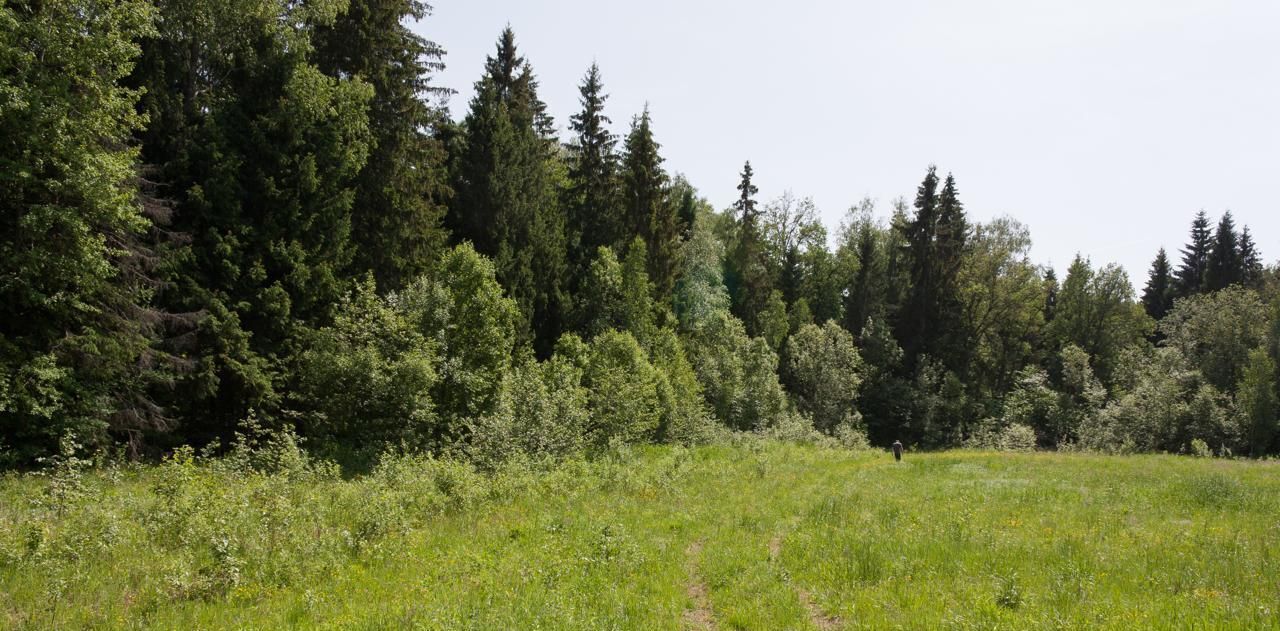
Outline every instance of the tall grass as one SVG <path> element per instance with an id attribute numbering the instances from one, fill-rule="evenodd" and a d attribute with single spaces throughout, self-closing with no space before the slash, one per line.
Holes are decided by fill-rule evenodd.
<path id="1" fill-rule="evenodd" d="M 751 441 L 699 448 L 617 448 L 598 460 L 536 466 L 519 462 L 485 475 L 464 464 L 413 456 L 389 456 L 370 474 L 345 480 L 334 467 L 310 460 L 286 442 L 215 461 L 182 450 L 161 465 L 86 468 L 78 462 L 61 463 L 48 477 L 10 475 L 0 480 L 0 628 L 59 628 L 678 628 L 698 619 L 723 628 L 1277 628 L 1280 557 L 1280 471 L 1275 464 L 1157 456 L 1120 457 L 970 452 L 911 454 L 900 464 L 884 454 Z"/>

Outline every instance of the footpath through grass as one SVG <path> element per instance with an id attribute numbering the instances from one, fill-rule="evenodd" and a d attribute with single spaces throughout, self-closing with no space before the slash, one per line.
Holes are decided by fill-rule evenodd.
<path id="1" fill-rule="evenodd" d="M 346 482 L 320 471 L 286 477 L 231 473 L 186 463 L 92 475 L 70 499 L 50 499 L 48 481 L 10 477 L 0 485 L 0 628 L 664 629 L 1109 628 L 1280 629 L 1280 469 L 1277 465 L 1155 456 L 1016 455 L 966 452 L 911 454 L 900 464 L 884 453 L 855 453 L 801 446 L 753 443 L 738 447 L 652 448 L 541 473 L 509 472 L 488 481 L 454 465 L 406 459 L 371 477 Z"/>

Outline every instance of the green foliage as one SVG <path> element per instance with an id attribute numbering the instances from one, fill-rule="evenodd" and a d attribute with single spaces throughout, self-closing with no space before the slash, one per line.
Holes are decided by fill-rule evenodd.
<path id="1" fill-rule="evenodd" d="M 796 407 L 799 412 L 810 417 L 816 429 L 833 435 L 841 426 L 857 428 L 861 427 L 861 417 L 855 407 L 859 387 L 862 381 L 863 366 L 852 336 L 833 321 L 829 321 L 820 327 L 812 324 L 804 325 L 787 342 L 783 372 L 789 389 L 796 400 Z"/>
<path id="2" fill-rule="evenodd" d="M 416 323 L 393 302 L 377 296 L 373 279 L 368 279 L 342 300 L 332 326 L 317 330 L 300 358 L 299 379 L 296 395 L 300 405 L 309 411 L 307 422 L 308 434 L 333 446 L 358 451 L 372 449 L 376 454 L 390 445 L 436 446 L 429 442 L 435 435 L 437 418 L 431 396 L 437 381 L 435 351 L 430 339 L 415 327 Z"/>
<path id="3" fill-rule="evenodd" d="M 627 332 L 609 331 L 592 340 L 582 384 L 587 388 L 591 420 L 587 435 L 587 444 L 597 450 L 605 448 L 613 441 L 626 443 L 653 440 L 661 424 L 663 413 L 662 399 L 659 392 L 660 375 L 647 358 L 645 353 L 633 336 Z"/>
<path id="4" fill-rule="evenodd" d="M 495 56 L 487 59 L 485 75 L 478 82 L 464 126 L 463 148 L 454 167 L 456 195 L 449 214 L 456 238 L 471 241 L 478 252 L 493 258 L 498 280 L 520 308 L 522 340 L 534 341 L 538 350 L 545 356 L 561 332 L 565 315 L 564 282 L 567 273 L 565 223 L 557 201 L 556 182 L 558 166 L 551 156 L 546 132 L 551 123 L 536 92 L 537 83 L 527 62 L 517 54 L 513 32 L 508 27 L 499 41 Z"/>
<path id="5" fill-rule="evenodd" d="M 1133 290 L 1123 269 L 1114 264 L 1095 271 L 1087 259 L 1077 256 L 1070 267 L 1061 288 L 1057 293 L 1053 316 L 1046 332 L 1054 347 L 1059 350 L 1073 344 L 1086 352 L 1099 379 L 1105 387 L 1111 388 L 1118 377 L 1115 373 L 1120 357 L 1128 348 L 1145 343 L 1146 336 L 1151 332 L 1153 324 L 1140 305 L 1133 300 Z"/>
<path id="6" fill-rule="evenodd" d="M 750 338 L 741 322 L 724 311 L 715 313 L 699 324 L 689 338 L 689 357 L 707 400 L 717 419 L 732 428 L 742 430 L 760 430 L 782 417 L 787 410 L 787 398 L 777 378 L 777 355 L 763 338 Z"/>
<path id="7" fill-rule="evenodd" d="M 492 469 L 520 454 L 535 461 L 570 457 L 582 453 L 586 446 L 591 419 L 588 408 L 589 392 L 582 384 L 583 370 L 571 359 L 557 354 L 544 363 L 524 362 L 505 373 L 492 412 L 474 419 L 469 426 L 470 437 L 466 451 L 471 460 L 483 468 Z"/>
<path id="8" fill-rule="evenodd" d="M 753 171 L 748 161 L 743 168 L 739 185 L 740 197 L 733 207 L 734 231 L 733 244 L 726 262 L 726 284 L 731 297 L 733 314 L 743 321 L 747 331 L 754 336 L 763 336 L 766 323 L 762 316 L 769 308 L 769 303 L 774 286 L 762 218 L 755 199 L 758 189 L 752 182 Z"/>
<path id="9" fill-rule="evenodd" d="M 1145 310 L 1150 317 L 1157 321 L 1161 320 L 1173 306 L 1173 281 L 1170 264 L 1165 249 L 1161 248 L 1152 264 L 1148 280 L 1143 292 L 1141 300 Z"/>
<path id="10" fill-rule="evenodd" d="M 570 260 L 579 267 L 585 266 L 600 247 L 613 247 L 623 244 L 624 222 L 622 214 L 619 181 L 619 159 L 615 151 L 618 138 L 607 129 L 612 120 L 603 113 L 606 99 L 598 66 L 594 62 L 579 85 L 581 111 L 570 117 L 570 129 L 574 134 L 570 146 L 565 208 L 568 215 L 567 235 Z"/>
<path id="11" fill-rule="evenodd" d="M 910 286 L 906 299 L 897 315 L 895 331 L 906 355 L 908 365 L 914 367 L 922 355 L 930 355 L 949 371 L 963 371 L 963 355 L 969 343 L 961 318 L 958 276 L 969 231 L 954 179 L 948 174 L 941 192 L 937 190 L 939 181 L 935 167 L 931 166 L 917 192 L 914 217 L 902 227 L 910 271 Z"/>
<path id="12" fill-rule="evenodd" d="M 467 420 L 479 418 L 492 413 L 504 375 L 510 370 L 515 350 L 518 312 L 514 301 L 506 297 L 496 279 L 493 263 L 465 243 L 447 252 L 432 275 L 416 280 L 403 292 L 390 298 L 395 308 L 405 314 L 417 331 L 434 343 L 441 361 L 436 370 L 438 379 L 429 395 L 441 420 L 433 437 L 435 446 L 445 447 L 465 437 Z"/>
<path id="13" fill-rule="evenodd" d="M 421 25 L 431 8 L 421 0 L 352 0 L 332 24 L 321 25 L 314 34 L 316 65 L 331 77 L 357 77 L 374 88 L 368 111 L 371 145 L 368 158 L 355 180 L 351 222 L 352 268 L 358 273 L 371 270 L 382 289 L 398 289 L 428 271 L 445 246 L 446 234 L 441 225 L 445 210 L 443 203 L 448 194 L 443 143 L 431 133 L 444 120 L 444 113 L 423 98 L 449 93 L 447 89 L 431 85 L 432 74 L 441 70 L 444 51 L 436 44 L 414 33 L 409 22 Z"/>
<path id="14" fill-rule="evenodd" d="M 1277 433 L 1280 432 L 1280 402 L 1277 391 L 1277 368 L 1269 353 L 1263 348 L 1257 348 L 1250 353 L 1249 360 L 1238 388 L 1238 399 L 1245 426 L 1245 439 L 1250 455 L 1257 457 L 1271 452 L 1275 449 Z"/>
<path id="15" fill-rule="evenodd" d="M 1161 348 L 1154 351 L 1133 352 L 1125 360 L 1127 378 L 1122 385 L 1123 393 L 1094 416 L 1083 420 L 1079 430 L 1079 445 L 1092 450 L 1112 453 L 1161 451 L 1184 452 L 1190 449 L 1191 441 L 1199 439 L 1219 450 L 1235 450 L 1239 447 L 1240 432 L 1238 416 L 1229 399 L 1221 395 L 1187 360 L 1177 348 Z"/>
<path id="16" fill-rule="evenodd" d="M 143 209 L 136 183 L 137 148 L 128 142 L 131 133 L 147 120 L 135 108 L 141 91 L 123 86 L 140 52 L 136 41 L 153 33 L 154 9 L 146 1 L 56 1 L 9 3 L 0 8 L 0 132 L 5 148 L 0 153 L 0 331 L 0 433 L 10 441 L 14 459 L 28 465 L 36 458 L 57 452 L 59 439 L 70 431 L 95 448 L 109 444 L 108 429 L 125 439 L 169 425 L 148 390 L 170 377 L 171 365 L 155 346 L 163 327 L 174 323 L 151 307 L 161 255 L 147 243 L 162 208 Z"/>
<path id="17" fill-rule="evenodd" d="M 962 358 L 969 390 L 994 399 L 1010 388 L 1017 372 L 1035 359 L 1036 349 L 1034 343 L 1041 335 L 1044 327 L 1043 312 L 1044 292 L 1038 268 L 1030 262 L 1031 237 L 1028 228 L 1009 218 L 998 218 L 988 223 L 976 224 L 968 241 L 957 277 L 960 306 L 965 329 L 972 344 L 958 351 Z"/>
<path id="18" fill-rule="evenodd" d="M 1257 291 L 1236 287 L 1196 296 L 1177 302 L 1174 308 L 1160 324 L 1160 330 L 1166 336 L 1165 344 L 1177 349 L 1203 373 L 1210 383 L 1222 391 L 1232 391 L 1242 378 L 1251 352 L 1263 344 L 1267 336 L 1268 310 Z"/>
<path id="19" fill-rule="evenodd" d="M 1209 259 L 1212 248 L 1210 224 L 1207 214 L 1202 209 L 1197 214 L 1192 224 L 1188 243 L 1182 251 L 1182 262 L 1176 273 L 1175 289 L 1177 297 L 1184 298 L 1201 292 L 1203 287 Z"/>

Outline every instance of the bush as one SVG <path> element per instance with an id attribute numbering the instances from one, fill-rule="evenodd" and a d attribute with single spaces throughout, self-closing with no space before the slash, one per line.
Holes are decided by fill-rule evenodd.
<path id="1" fill-rule="evenodd" d="M 443 449 L 464 438 L 468 421 L 493 413 L 504 375 L 511 369 L 519 312 L 514 301 L 506 297 L 496 279 L 493 263 L 477 253 L 468 242 L 447 252 L 431 276 L 419 278 L 401 293 L 390 298 L 391 303 L 413 323 L 413 329 L 435 343 L 439 361 L 437 368 L 438 378 L 429 392 L 441 421 L 434 437 L 435 447 Z"/>
<path id="2" fill-rule="evenodd" d="M 741 322 L 727 312 L 718 312 L 699 325 L 689 340 L 689 357 L 706 399 L 716 417 L 731 428 L 742 430 L 761 430 L 778 421 L 787 410 L 787 398 L 777 378 L 777 356 L 762 338 L 749 338 Z"/>
<path id="3" fill-rule="evenodd" d="M 590 418 L 588 414 L 588 392 L 582 385 L 582 371 L 570 357 L 554 356 L 545 363 L 527 362 L 505 374 L 494 411 L 471 422 L 467 454 L 479 465 L 491 470 L 518 453 L 536 460 L 560 458 L 583 451 Z"/>
<path id="4" fill-rule="evenodd" d="M 964 446 L 968 448 L 1008 452 L 1030 452 L 1035 450 L 1037 445 L 1036 433 L 1034 429 L 1021 423 L 1003 424 L 996 419 L 989 418 L 977 423 L 969 438 L 965 441 Z"/>
<path id="5" fill-rule="evenodd" d="M 435 352 L 432 345 L 393 304 L 377 296 L 372 279 L 358 285 L 341 303 L 333 325 L 316 331 L 311 335 L 310 348 L 302 353 L 299 363 L 297 395 L 310 435 L 340 446 L 381 450 L 385 445 L 400 443 L 424 445 L 433 434 L 436 419 L 430 394 L 437 381 Z"/>
<path id="6" fill-rule="evenodd" d="M 663 404 L 658 390 L 660 377 L 657 370 L 651 365 L 637 341 L 628 332 L 608 331 L 593 340 L 583 380 L 588 391 L 589 408 L 591 417 L 587 437 L 587 445 L 602 450 L 612 441 L 633 442 L 653 440 L 663 417 Z"/>

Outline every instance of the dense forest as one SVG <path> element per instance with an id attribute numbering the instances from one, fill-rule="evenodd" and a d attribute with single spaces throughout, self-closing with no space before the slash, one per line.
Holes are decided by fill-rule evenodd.
<path id="1" fill-rule="evenodd" d="M 0 7 L 0 466 L 28 468 L 73 443 L 93 452 L 152 459 L 186 443 L 215 452 L 249 430 L 290 432 L 316 454 L 358 467 L 390 448 L 466 458 L 483 467 L 520 455 L 536 459 L 597 451 L 619 442 L 704 442 L 735 431 L 883 446 L 897 438 L 911 446 L 1195 452 L 1258 457 L 1280 451 L 1280 274 L 1231 215 L 1169 209 L 1192 220 L 1188 242 L 1173 256 L 1160 250 L 1140 292 L 1121 268 L 1076 257 L 1062 279 L 1030 259 L 1031 231 L 1011 217 L 978 223 L 967 214 L 958 178 L 923 161 L 917 190 L 884 208 L 862 200 L 830 234 L 811 200 L 790 194 L 760 200 L 750 163 L 724 165 L 740 175 L 739 199 L 719 210 L 663 161 L 660 124 L 647 113 L 610 112 L 602 68 L 586 67 L 566 138 L 548 113 L 535 72 L 510 29 L 501 33 L 460 123 L 440 107 L 443 49 L 408 28 L 417 20 L 430 32 L 430 7 L 418 0 L 13 0 Z M 611 133 L 611 116 L 633 115 L 625 138 Z"/>

